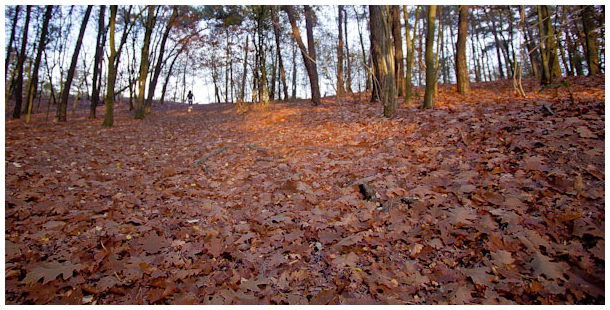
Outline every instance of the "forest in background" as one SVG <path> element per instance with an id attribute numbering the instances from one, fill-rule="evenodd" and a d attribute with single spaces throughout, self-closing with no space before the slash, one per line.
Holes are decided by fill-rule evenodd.
<path id="1" fill-rule="evenodd" d="M 91 118 L 96 118 L 96 106 L 105 105 L 104 125 L 111 126 L 113 122 L 113 104 L 120 98 L 127 98 L 136 118 L 142 118 L 149 113 L 154 98 L 161 103 L 168 100 L 184 102 L 187 91 L 194 88 L 201 102 L 204 88 L 210 102 L 249 102 L 265 104 L 270 101 L 306 97 L 317 103 L 321 95 L 370 91 L 372 101 L 383 101 L 388 116 L 400 95 L 409 103 L 413 95 L 411 85 L 431 85 L 426 105 L 430 105 L 438 83 L 457 83 L 459 93 L 468 93 L 468 82 L 491 81 L 513 78 L 516 92 L 522 94 L 519 84 L 521 77 L 532 77 L 551 85 L 556 77 L 594 75 L 605 72 L 605 6 L 538 5 L 534 6 L 300 6 L 230 6 L 5 6 L 6 46 L 5 77 L 6 100 L 5 107 L 16 119 L 29 114 L 32 108 L 49 113 L 54 106 L 56 120 L 65 121 L 69 102 L 84 98 L 91 101 Z M 393 83 L 393 95 L 385 96 L 385 89 Z M 9 98 L 16 102 L 10 108 Z"/>

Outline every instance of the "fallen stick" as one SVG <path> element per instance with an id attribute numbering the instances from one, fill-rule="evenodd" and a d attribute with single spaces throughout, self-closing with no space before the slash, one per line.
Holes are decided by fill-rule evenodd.
<path id="1" fill-rule="evenodd" d="M 228 146 L 224 145 L 226 146 L 223 146 L 219 149 L 213 153 L 206 156 L 200 159 L 195 163 L 196 167 L 198 167 L 202 165 L 206 161 L 213 156 L 220 154 L 222 152 L 228 148 Z"/>

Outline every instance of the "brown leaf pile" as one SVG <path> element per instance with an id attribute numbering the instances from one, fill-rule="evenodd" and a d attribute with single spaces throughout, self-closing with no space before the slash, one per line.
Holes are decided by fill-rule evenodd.
<path id="1" fill-rule="evenodd" d="M 65 124 L 44 123 L 37 115 L 32 124 L 6 120 L 5 173 L 5 302 L 9 304 L 193 304 L 582 304 L 605 304 L 604 129 L 605 102 L 604 77 L 571 79 L 572 87 L 536 93 L 529 83 L 529 99 L 514 98 L 509 81 L 473 86 L 474 94 L 464 97 L 442 86 L 433 111 L 401 106 L 393 119 L 380 118 L 381 107 L 355 95 L 338 105 L 332 97 L 316 109 L 305 103 L 277 103 L 264 110 L 237 111 L 229 104 L 198 106 L 189 114 L 184 105 L 170 104 L 157 109 L 145 121 L 133 121 L 125 107 L 117 109 L 117 126 L 108 129 L 82 116 Z M 377 191 L 372 199 L 365 201 L 359 187 L 362 183 Z"/>

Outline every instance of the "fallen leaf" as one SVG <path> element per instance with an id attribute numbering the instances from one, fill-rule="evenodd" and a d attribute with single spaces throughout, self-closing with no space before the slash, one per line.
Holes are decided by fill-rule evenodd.
<path id="1" fill-rule="evenodd" d="M 26 276 L 22 282 L 30 285 L 42 279 L 43 279 L 43 285 L 53 280 L 59 276 L 60 274 L 65 281 L 72 276 L 74 271 L 78 271 L 82 268 L 80 264 L 73 264 L 70 262 L 58 263 L 60 262 L 52 261 L 54 262 L 47 263 L 40 267 L 33 268 Z"/>
<path id="2" fill-rule="evenodd" d="M 588 127 L 584 126 L 580 126 L 575 129 L 575 130 L 579 135 L 582 138 L 597 138 L 597 135 L 590 131 Z"/>

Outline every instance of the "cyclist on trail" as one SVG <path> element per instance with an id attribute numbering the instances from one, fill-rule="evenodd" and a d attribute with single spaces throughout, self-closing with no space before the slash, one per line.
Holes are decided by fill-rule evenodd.
<path id="1" fill-rule="evenodd" d="M 189 92 L 187 96 L 188 100 L 188 104 L 189 108 L 192 107 L 193 101 L 194 96 L 192 92 L 189 90 Z"/>

